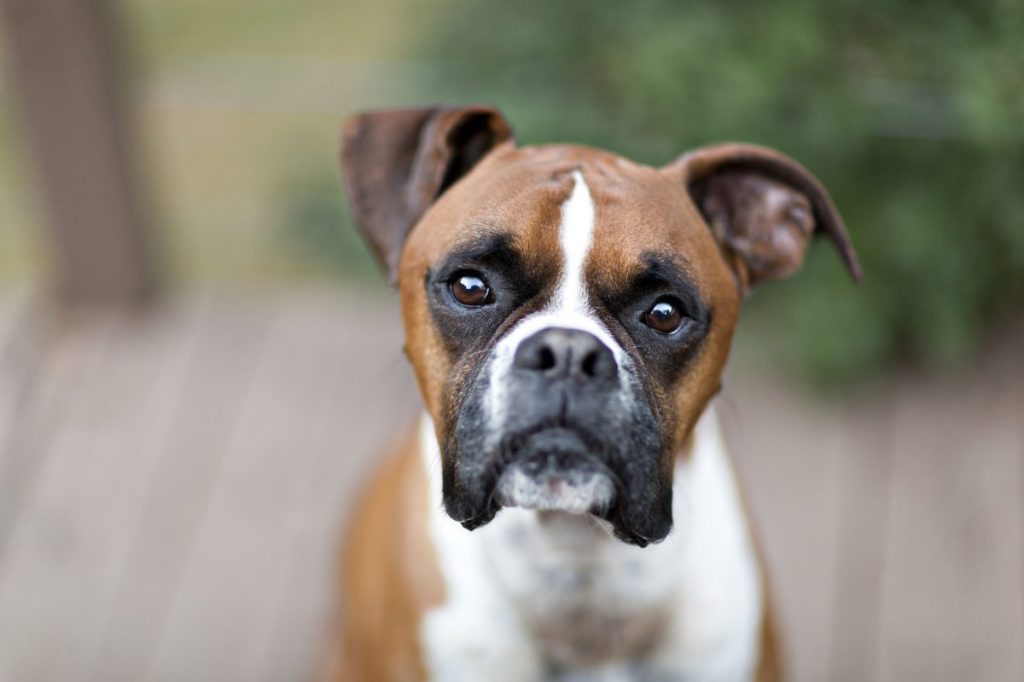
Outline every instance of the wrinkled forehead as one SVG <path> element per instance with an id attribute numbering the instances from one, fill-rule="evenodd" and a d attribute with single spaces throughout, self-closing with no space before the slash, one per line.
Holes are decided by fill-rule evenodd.
<path id="1" fill-rule="evenodd" d="M 707 262 L 716 260 L 716 247 L 703 221 L 694 208 L 681 183 L 667 173 L 600 150 L 567 145 L 518 148 L 507 146 L 496 150 L 434 205 L 411 235 L 409 247 L 432 264 L 457 250 L 488 249 L 497 242 L 514 250 L 527 268 L 561 274 L 573 240 L 566 241 L 566 230 L 585 233 L 584 277 L 589 287 L 614 290 L 636 277 L 651 260 L 667 261 L 697 284 L 706 277 Z M 582 188 L 590 211 L 583 216 L 568 214 L 570 196 Z"/>

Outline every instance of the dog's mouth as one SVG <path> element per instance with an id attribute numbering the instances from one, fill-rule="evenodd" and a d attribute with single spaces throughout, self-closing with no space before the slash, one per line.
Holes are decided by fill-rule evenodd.
<path id="1" fill-rule="evenodd" d="M 445 495 L 445 505 L 449 515 L 470 531 L 491 522 L 502 508 L 515 507 L 546 512 L 560 512 L 579 515 L 589 514 L 608 522 L 614 535 L 624 542 L 642 547 L 665 538 L 671 527 L 671 487 L 659 485 L 653 472 L 637 474 L 635 466 L 630 479 L 623 478 L 612 462 L 623 461 L 624 456 L 608 442 L 575 425 L 549 422 L 529 429 L 510 433 L 503 438 L 497 455 L 460 484 L 468 494 Z"/>
<path id="2" fill-rule="evenodd" d="M 554 427 L 535 432 L 519 440 L 521 444 L 497 479 L 492 496 L 497 505 L 547 511 L 559 511 L 575 514 L 591 513 L 604 518 L 612 508 L 617 496 L 617 487 L 614 475 L 592 452 L 577 431 L 562 427 Z"/>

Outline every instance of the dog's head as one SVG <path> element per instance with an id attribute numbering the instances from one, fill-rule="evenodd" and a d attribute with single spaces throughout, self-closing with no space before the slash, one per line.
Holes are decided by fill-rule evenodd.
<path id="1" fill-rule="evenodd" d="M 725 144 L 698 149 L 657 170 L 601 150 L 568 145 L 517 147 L 501 113 L 484 106 L 374 112 L 352 118 L 344 128 L 342 166 L 355 221 L 401 293 L 407 350 L 441 446 L 446 513 L 470 529 L 489 522 L 503 505 L 594 514 L 610 522 L 621 539 L 641 546 L 661 540 L 671 531 L 672 468 L 695 422 L 719 386 L 742 296 L 757 283 L 787 276 L 799 268 L 809 241 L 817 229 L 831 237 L 855 279 L 861 275 L 849 238 L 825 190 L 803 167 L 774 151 L 749 145 Z"/>

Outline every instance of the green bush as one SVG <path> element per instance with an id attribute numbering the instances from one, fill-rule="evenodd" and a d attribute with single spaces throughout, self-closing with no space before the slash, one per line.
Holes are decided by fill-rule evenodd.
<path id="1" fill-rule="evenodd" d="M 929 367 L 951 366 L 969 357 L 997 317 L 1021 314 L 1024 302 L 1024 3 L 1008 0 L 990 2 L 845 0 L 815 3 L 802 0 L 685 2 L 649 0 L 615 3 L 524 0 L 437 4 L 423 46 L 434 66 L 419 95 L 439 101 L 493 102 L 508 112 L 522 142 L 572 141 L 603 146 L 648 163 L 663 164 L 688 148 L 714 141 L 743 140 L 776 147 L 809 166 L 832 192 L 859 250 L 868 280 L 860 288 L 851 285 L 829 246 L 822 242 L 813 249 L 801 277 L 754 292 L 747 334 L 825 383 L 848 381 L 909 359 Z"/>

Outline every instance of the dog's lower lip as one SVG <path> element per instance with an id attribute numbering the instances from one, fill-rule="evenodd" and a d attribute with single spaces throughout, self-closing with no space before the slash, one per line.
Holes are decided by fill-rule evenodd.
<path id="1" fill-rule="evenodd" d="M 617 497 L 616 479 L 604 464 L 590 449 L 581 434 L 570 428 L 558 426 L 538 430 L 515 440 L 518 447 L 510 452 L 507 462 L 498 475 L 491 496 L 501 507 L 518 507 L 547 511 L 565 511 L 571 513 L 591 513 L 604 516 Z"/>
<path id="2" fill-rule="evenodd" d="M 458 522 L 469 531 L 474 529 L 487 524 L 491 521 L 500 509 L 500 505 L 492 500 L 488 505 L 487 510 L 472 517 L 464 519 Z"/>

